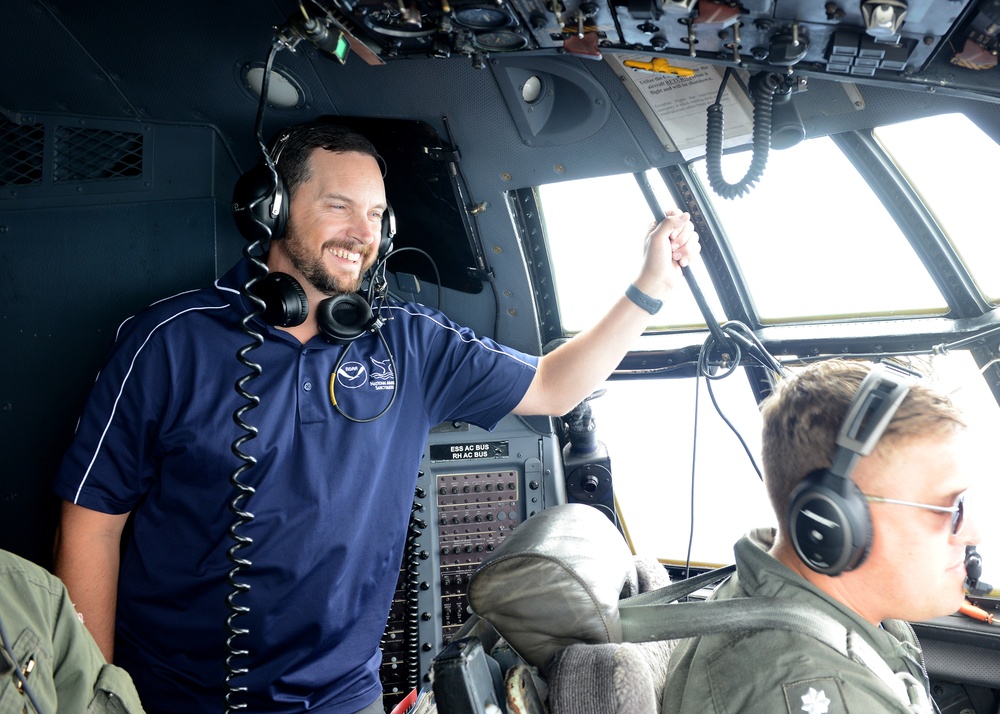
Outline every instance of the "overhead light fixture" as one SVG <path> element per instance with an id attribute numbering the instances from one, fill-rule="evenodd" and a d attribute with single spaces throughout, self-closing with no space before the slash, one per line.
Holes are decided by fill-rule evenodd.
<path id="1" fill-rule="evenodd" d="M 551 57 L 519 57 L 513 55 L 489 64 L 520 136 L 526 146 L 535 147 L 562 146 L 584 140 L 597 132 L 607 121 L 610 115 L 612 103 L 604 86 L 587 71 L 573 64 L 568 64 Z"/>
<path id="2" fill-rule="evenodd" d="M 521 87 L 521 96 L 523 101 L 529 105 L 537 103 L 540 99 L 544 90 L 544 85 L 541 79 L 536 75 L 531 75 L 526 79 Z"/>
<path id="3" fill-rule="evenodd" d="M 300 85 L 291 75 L 282 70 L 272 69 L 270 73 L 267 101 L 269 106 L 279 109 L 297 109 L 303 107 L 306 102 L 305 94 Z M 251 93 L 255 99 L 260 99 L 263 84 L 265 67 L 263 63 L 254 62 L 243 65 L 240 72 L 240 79 L 244 88 Z"/>

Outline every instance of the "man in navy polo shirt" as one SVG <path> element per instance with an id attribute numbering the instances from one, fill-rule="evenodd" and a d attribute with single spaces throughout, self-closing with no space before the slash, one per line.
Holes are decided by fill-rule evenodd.
<path id="1" fill-rule="evenodd" d="M 248 417 L 259 433 L 240 447 L 256 461 L 237 478 L 255 491 L 247 505 L 255 517 L 237 530 L 252 542 L 252 566 L 237 575 L 251 587 L 233 599 L 250 610 L 232 621 L 250 633 L 232 639 L 245 653 L 232 661 L 249 672 L 233 679 L 251 712 L 381 713 L 379 642 L 394 591 L 419 463 L 430 426 L 457 419 L 491 429 L 506 413 L 562 415 L 578 404 L 612 371 L 700 246 L 686 214 L 672 214 L 652 232 L 638 279 L 597 325 L 543 358 L 523 354 L 476 335 L 424 306 L 381 299 L 376 311 L 389 318 L 379 331 L 340 345 L 324 338 L 323 300 L 355 292 L 376 259 L 386 201 L 378 153 L 363 136 L 329 125 L 287 132 L 277 165 L 288 187 L 289 212 L 284 235 L 275 235 L 265 260 L 270 272 L 292 276 L 309 308 L 303 323 L 280 328 L 254 321 L 265 340 L 247 355 L 261 370 L 247 386 L 261 401 Z M 207 712 L 223 708 L 229 581 L 235 458 L 228 445 L 246 434 L 232 416 L 246 401 L 233 386 L 249 369 L 232 357 L 250 342 L 240 322 L 252 310 L 239 289 L 251 276 L 252 266 L 244 259 L 211 287 L 162 300 L 123 324 L 108 362 L 96 383 L 54 487 L 64 502 L 55 566 L 106 658 L 128 669 L 150 712 Z M 130 514 L 134 519 L 122 553 L 122 534 Z"/>

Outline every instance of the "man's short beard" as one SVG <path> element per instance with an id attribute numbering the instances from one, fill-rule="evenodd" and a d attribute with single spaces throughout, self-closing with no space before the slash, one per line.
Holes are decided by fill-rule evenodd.
<path id="1" fill-rule="evenodd" d="M 289 225 L 284 238 L 284 251 L 294 267 L 314 288 L 327 295 L 345 294 L 358 291 L 362 284 L 365 272 L 371 267 L 368 263 L 368 257 L 371 251 L 366 249 L 360 250 L 361 254 L 362 267 L 356 279 L 342 278 L 338 279 L 330 274 L 323 260 L 322 254 L 318 256 L 309 256 L 303 241 L 299 240 L 293 227 Z M 325 243 L 322 250 L 324 254 L 329 246 Z"/>

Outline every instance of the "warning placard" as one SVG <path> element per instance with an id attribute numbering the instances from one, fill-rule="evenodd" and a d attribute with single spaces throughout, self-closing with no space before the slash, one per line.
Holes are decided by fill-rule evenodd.
<path id="1" fill-rule="evenodd" d="M 605 54 L 606 60 L 619 76 L 667 150 L 680 153 L 688 160 L 705 154 L 707 119 L 707 108 L 715 103 L 725 68 L 705 63 L 683 62 L 670 58 L 669 65 L 694 71 L 694 75 L 687 76 L 636 69 L 625 65 L 625 61 L 650 62 L 650 56 L 637 54 Z M 725 126 L 724 147 L 743 145 L 751 138 L 753 129 L 753 110 L 752 103 L 736 80 L 731 76 L 722 97 Z"/>

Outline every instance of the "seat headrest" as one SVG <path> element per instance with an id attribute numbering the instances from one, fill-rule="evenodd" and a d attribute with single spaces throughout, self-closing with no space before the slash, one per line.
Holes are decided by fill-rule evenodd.
<path id="1" fill-rule="evenodd" d="M 544 510 L 526 520 L 506 539 L 472 577 L 469 584 L 468 595 L 472 610 L 481 618 L 487 620 L 521 657 L 543 673 L 553 655 L 566 646 L 578 643 L 604 644 L 621 641 L 621 625 L 618 610 L 619 598 L 637 593 L 637 577 L 633 556 L 623 537 L 604 514 L 591 506 L 580 504 L 566 504 Z"/>

